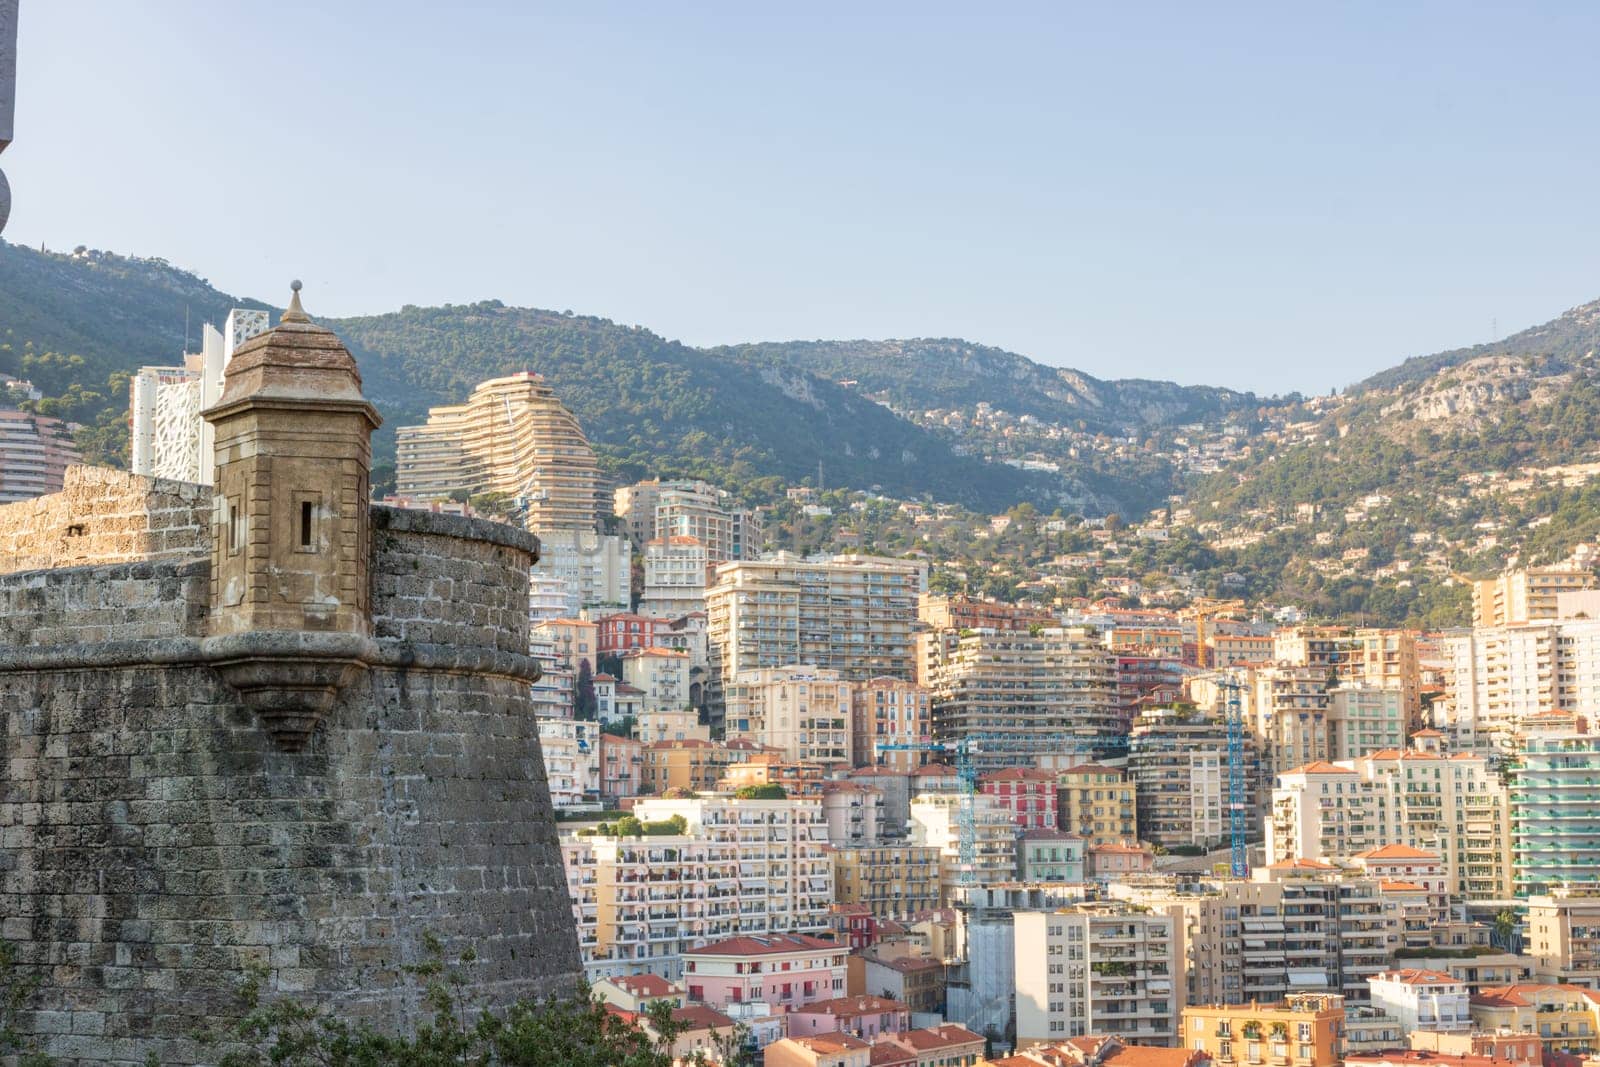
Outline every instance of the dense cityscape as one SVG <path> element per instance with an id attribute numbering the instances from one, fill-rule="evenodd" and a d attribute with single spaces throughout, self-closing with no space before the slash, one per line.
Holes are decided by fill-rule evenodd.
<path id="1" fill-rule="evenodd" d="M 1600 1067 L 1600 321 L 1591 215 L 1594 9 L 1556 3 L 1535 11 L 1060 7 L 779 9 L 536 4 L 80 5 L 0 4 L 0 381 L 0 1064 L 146 1067 Z"/>
<path id="2" fill-rule="evenodd" d="M 1472 625 L 1434 631 L 1326 623 L 1295 608 L 1121 581 L 1104 566 L 1133 544 L 1165 540 L 1172 509 L 1118 523 L 1014 511 L 985 520 L 992 535 L 1021 527 L 1086 539 L 1003 601 L 954 590 L 928 551 L 794 553 L 774 512 L 829 518 L 841 495 L 795 484 L 774 509 L 699 480 L 608 481 L 577 419 L 535 371 L 490 380 L 397 433 L 396 486 L 384 506 L 526 526 L 540 544 L 527 589 L 529 648 L 540 674 L 529 690 L 584 978 L 614 1013 L 638 1021 L 653 1002 L 672 1006 L 680 1051 L 718 1048 L 716 1034 L 741 1035 L 732 1056 L 805 1067 L 1281 1063 L 1296 1066 L 1577 1062 L 1600 1051 L 1600 846 L 1591 815 L 1600 801 L 1600 742 L 1583 711 L 1600 693 L 1600 582 L 1587 544 L 1564 561 L 1470 582 Z M 213 480 L 213 408 L 235 349 L 270 330 L 266 314 L 238 309 L 183 366 L 142 368 L 130 388 L 132 473 L 190 484 Z M 941 509 L 854 492 L 844 509 L 893 508 L 915 525 Z M 59 489 L 66 462 L 52 466 L 40 490 Z"/>

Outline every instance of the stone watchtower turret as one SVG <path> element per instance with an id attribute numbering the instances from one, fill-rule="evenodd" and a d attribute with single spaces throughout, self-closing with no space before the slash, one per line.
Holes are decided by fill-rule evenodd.
<path id="1" fill-rule="evenodd" d="M 299 749 L 345 685 L 365 667 L 371 632 L 370 434 L 382 421 L 364 396 L 354 358 L 331 330 L 313 323 L 302 310 L 298 282 L 280 324 L 248 341 L 233 354 L 221 398 L 202 415 L 214 426 L 216 467 L 208 650 L 220 672 L 284 748 Z"/>

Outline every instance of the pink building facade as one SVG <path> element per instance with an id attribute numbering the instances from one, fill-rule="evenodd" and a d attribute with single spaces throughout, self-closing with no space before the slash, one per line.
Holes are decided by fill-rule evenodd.
<path id="1" fill-rule="evenodd" d="M 836 942 L 803 934 L 734 937 L 685 951 L 683 980 L 690 1000 L 720 1009 L 743 1003 L 765 1003 L 789 1012 L 812 1002 L 844 996 L 848 948 Z"/>

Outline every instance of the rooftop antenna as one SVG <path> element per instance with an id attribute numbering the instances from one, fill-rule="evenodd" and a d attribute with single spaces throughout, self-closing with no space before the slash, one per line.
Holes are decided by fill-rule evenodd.
<path id="1" fill-rule="evenodd" d="M 190 323 L 190 306 L 186 301 L 185 310 L 185 331 L 182 352 L 187 355 L 189 351 Z"/>
<path id="2" fill-rule="evenodd" d="M 1498 322 L 1497 317 L 1491 318 L 1491 331 L 1492 343 L 1498 344 L 1499 339 Z"/>

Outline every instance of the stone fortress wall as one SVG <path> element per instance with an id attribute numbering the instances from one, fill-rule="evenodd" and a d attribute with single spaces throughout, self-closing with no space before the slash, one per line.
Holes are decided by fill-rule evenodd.
<path id="1" fill-rule="evenodd" d="M 538 550 L 531 534 L 485 521 L 365 505 L 367 522 L 327 521 L 340 556 L 368 583 L 370 614 L 339 632 L 219 629 L 212 574 L 225 531 L 210 488 L 76 467 L 61 495 L 0 507 L 0 937 L 16 945 L 20 966 L 42 982 L 21 1029 L 40 1036 L 44 1051 L 65 1061 L 143 1063 L 152 1052 L 162 1063 L 215 1062 L 221 1052 L 191 1039 L 196 1028 L 239 1009 L 235 991 L 250 967 L 265 968 L 267 995 L 297 994 L 348 1017 L 415 1018 L 415 991 L 397 968 L 423 959 L 428 935 L 439 937 L 451 959 L 470 947 L 478 959 L 464 968 L 474 989 L 491 1003 L 571 989 L 581 971 L 566 884 L 528 689 L 538 670 L 528 654 L 527 576 Z M 309 733 L 270 729 L 282 704 L 313 708 Z M 268 580 L 292 557 L 268 556 L 258 572 Z"/>

